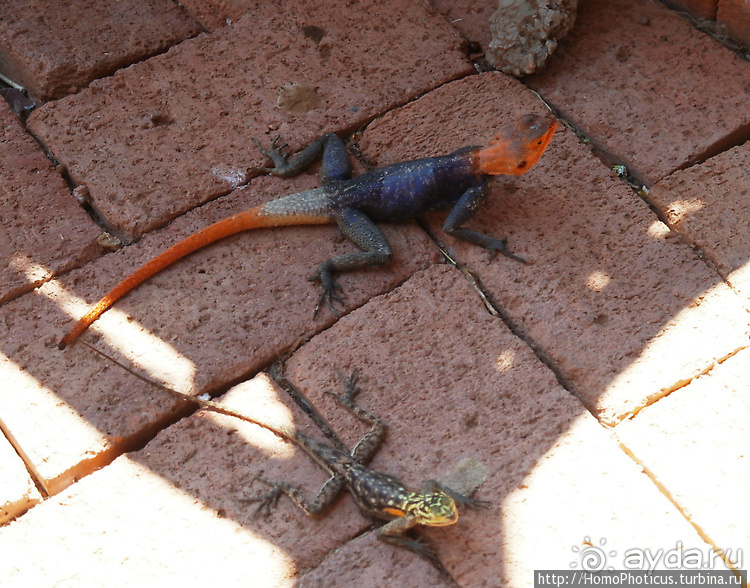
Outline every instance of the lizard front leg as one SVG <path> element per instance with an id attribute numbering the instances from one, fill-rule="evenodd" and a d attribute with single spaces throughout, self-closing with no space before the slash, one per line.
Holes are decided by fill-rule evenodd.
<path id="1" fill-rule="evenodd" d="M 460 227 L 474 216 L 480 206 L 487 196 L 487 182 L 480 186 L 468 189 L 454 205 L 444 223 L 443 230 L 449 235 L 483 247 L 489 251 L 492 259 L 497 252 L 526 264 L 526 260 L 508 251 L 506 247 L 506 239 L 497 239 L 476 231 Z"/>
<path id="2" fill-rule="evenodd" d="M 414 539 L 404 535 L 410 530 L 418 524 L 416 517 L 410 516 L 405 516 L 393 520 L 385 524 L 377 530 L 376 535 L 379 540 L 406 549 L 415 553 L 426 560 L 438 561 L 438 552 L 433 546 L 421 537 Z"/>
<path id="3" fill-rule="evenodd" d="M 309 279 L 312 283 L 320 280 L 322 291 L 315 310 L 316 315 L 324 301 L 333 314 L 338 314 L 332 303 L 344 304 L 340 295 L 341 286 L 333 277 L 333 271 L 344 271 L 356 269 L 367 266 L 386 265 L 392 258 L 392 250 L 385 236 L 370 218 L 360 211 L 352 208 L 345 208 L 338 211 L 336 221 L 343 234 L 363 251 L 338 256 L 325 261 Z"/>
<path id="4" fill-rule="evenodd" d="M 423 486 L 422 493 L 426 495 L 429 494 L 443 493 L 453 499 L 458 506 L 462 508 L 488 508 L 491 503 L 487 501 L 474 499 L 470 497 L 459 493 L 451 489 L 435 480 L 427 480 Z"/>

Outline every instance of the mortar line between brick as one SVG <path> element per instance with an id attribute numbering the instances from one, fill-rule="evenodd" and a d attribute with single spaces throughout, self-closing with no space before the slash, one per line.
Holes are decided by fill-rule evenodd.
<path id="1" fill-rule="evenodd" d="M 32 480 L 39 491 L 45 499 L 49 497 L 51 493 L 43 478 L 37 469 L 35 465 L 28 455 L 23 449 L 21 445 L 1 418 L 0 419 L 0 430 L 9 442 L 20 458 L 23 462 Z"/>
<path id="2" fill-rule="evenodd" d="M 686 10 L 668 1 L 661 0 L 670 10 L 685 19 L 697 30 L 711 37 L 718 42 L 725 46 L 746 61 L 750 61 L 750 47 L 739 41 L 737 41 L 727 34 L 726 27 L 721 23 L 715 20 L 715 11 L 712 19 L 705 19 L 692 14 L 689 10 Z"/>
<path id="3" fill-rule="evenodd" d="M 447 263 L 456 267 L 478 295 L 490 315 L 501 320 L 510 329 L 512 333 L 527 345 L 543 365 L 550 369 L 560 385 L 577 399 L 596 420 L 602 427 L 612 430 L 622 422 L 633 418 L 643 410 L 691 383 L 697 378 L 710 373 L 713 369 L 749 346 L 741 346 L 716 359 L 700 373 L 676 382 L 671 386 L 648 397 L 644 404 L 621 416 L 616 424 L 609 426 L 605 425 L 577 394 L 573 385 L 569 383 L 550 356 L 546 353 L 525 333 L 518 328 L 510 317 L 486 290 L 477 274 L 448 253 L 447 249 L 433 233 L 426 224 L 419 220 L 419 225 L 435 244 Z"/>
<path id="4" fill-rule="evenodd" d="M 418 223 L 436 245 L 446 262 L 456 268 L 473 288 L 479 297 L 490 315 L 501 320 L 513 334 L 528 346 L 534 354 L 553 374 L 563 388 L 577 398 L 573 388 L 567 381 L 552 359 L 526 334 L 521 331 L 507 313 L 493 299 L 491 295 L 485 288 L 477 274 L 467 266 L 451 256 L 445 246 L 421 219 Z"/>
<path id="5" fill-rule="evenodd" d="M 682 515 L 686 521 L 696 532 L 702 540 L 712 548 L 720 560 L 724 562 L 732 571 L 736 571 L 737 567 L 725 556 L 722 549 L 718 545 L 703 528 L 690 518 L 686 510 L 677 501 L 669 490 L 659 480 L 655 473 L 648 468 L 643 462 L 636 457 L 635 453 L 616 437 L 614 439 L 620 448 L 643 472 L 647 476 L 657 489 L 677 510 Z M 609 434 L 613 434 L 611 428 Z"/>
<path id="6" fill-rule="evenodd" d="M 659 220 L 683 243 L 691 249 L 694 253 L 712 272 L 716 273 L 720 280 L 727 285 L 734 294 L 740 296 L 735 286 L 729 278 L 731 271 L 728 273 L 720 269 L 718 261 L 708 254 L 702 247 L 690 240 L 689 235 L 684 233 L 667 218 L 650 200 L 646 195 L 643 199 L 655 213 Z"/>
<path id="7" fill-rule="evenodd" d="M 691 384 L 697 379 L 711 373 L 717 367 L 738 353 L 748 348 L 748 345 L 744 345 L 730 351 L 723 356 L 714 360 L 711 364 L 697 374 L 679 381 L 672 386 L 648 397 L 646 403 L 634 409 L 625 415 L 614 425 L 609 429 L 614 429 L 623 422 L 634 418 L 643 410 L 654 405 L 659 401 L 682 389 Z"/>
<path id="8" fill-rule="evenodd" d="M 501 307 L 492 301 L 491 296 L 484 289 L 480 280 L 472 271 L 450 256 L 445 248 L 426 227 L 422 227 L 436 243 L 447 262 L 455 266 L 476 290 L 491 315 L 500 318 L 512 332 L 516 336 L 530 347 L 532 351 L 543 364 L 550 369 L 564 389 L 576 397 L 597 422 L 617 444 L 620 449 L 646 474 L 657 489 L 677 510 L 694 529 L 704 542 L 711 547 L 720 559 L 732 570 L 737 569 L 727 559 L 722 550 L 703 528 L 693 521 L 651 470 L 634 455 L 617 437 L 613 427 L 606 427 L 588 408 L 566 383 L 564 376 L 557 370 L 553 362 L 525 335 L 516 328 L 512 320 L 503 312 Z M 681 385 L 660 396 L 634 413 L 623 418 L 620 422 L 634 416 L 644 408 L 653 404 L 662 398 L 687 385 L 696 378 L 711 372 L 714 368 L 749 346 L 743 346 L 734 350 L 723 357 L 714 361 L 708 368 L 696 376 L 687 380 Z"/>
<path id="9" fill-rule="evenodd" d="M 25 459 L 19 454 L 27 468 L 30 476 L 45 500 L 65 490 L 91 474 L 110 465 L 119 457 L 128 453 L 138 450 L 147 444 L 161 431 L 189 415 L 189 414 L 172 413 L 165 419 L 161 419 L 145 430 L 122 442 L 112 444 L 110 448 L 95 455 L 88 459 L 83 459 L 53 478 L 46 480 L 34 466 L 30 459 Z M 15 446 L 11 440 L 12 435 L 8 436 L 8 431 L 2 430 L 18 453 L 20 448 Z M 14 518 L 19 518 L 31 510 L 35 505 Z"/>
<path id="10" fill-rule="evenodd" d="M 656 488 L 677 510 L 705 543 L 711 547 L 717 555 L 733 572 L 736 568 L 727 560 L 718 544 L 698 524 L 693 521 L 651 470 L 640 461 L 617 437 L 613 427 L 608 427 L 598 419 L 565 382 L 565 379 L 549 358 L 525 335 L 515 328 L 513 321 L 503 312 L 501 308 L 491 300 L 491 296 L 485 292 L 480 279 L 469 269 L 459 262 L 451 257 L 443 246 L 428 230 L 428 235 L 436 242 L 447 262 L 455 266 L 462 274 L 477 292 L 491 315 L 501 319 L 516 336 L 530 347 L 539 360 L 553 373 L 562 387 L 578 399 L 586 410 L 594 417 L 601 428 L 605 430 L 607 435 L 614 440 L 617 445 L 649 478 Z M 696 378 L 706 374 L 734 355 L 748 346 L 743 346 L 731 352 L 722 358 L 715 361 L 705 370 L 698 375 L 685 381 L 683 384 L 660 396 L 645 406 L 639 408 L 637 412 L 627 415 L 620 421 L 631 418 L 641 410 L 673 392 L 687 385 Z"/>

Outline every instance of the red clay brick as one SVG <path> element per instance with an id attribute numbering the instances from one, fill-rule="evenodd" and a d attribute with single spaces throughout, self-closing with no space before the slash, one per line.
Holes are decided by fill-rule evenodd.
<path id="1" fill-rule="evenodd" d="M 21 295 L 54 275 L 86 262 L 95 257 L 101 251 L 96 241 L 101 231 L 81 209 L 63 180 L 34 140 L 26 133 L 16 116 L 5 102 L 0 98 L 0 216 L 3 220 L 3 229 L 0 233 L 0 303 Z"/>
<path id="2" fill-rule="evenodd" d="M 183 463 L 172 463 L 173 471 L 155 472 L 125 456 L 28 512 L 24 517 L 0 529 L 0 543 L 6 555 L 0 561 L 3 583 L 10 588 L 59 585 L 88 586 L 115 584 L 119 587 L 170 586 L 268 586 L 291 587 L 295 571 L 293 560 L 268 539 L 253 533 L 251 510 L 236 501 L 243 489 L 235 486 L 238 492 L 230 494 L 233 509 L 246 511 L 241 521 L 227 515 L 218 504 L 208 504 L 168 481 L 174 471 L 186 468 L 196 477 L 217 473 L 220 469 L 202 461 L 208 468 L 200 473 L 193 471 L 191 456 L 180 453 Z M 300 539 L 313 547 L 317 544 L 309 535 Z M 230 437 L 224 430 L 221 435 L 225 440 Z M 190 446 L 199 451 L 201 446 Z M 186 434 L 185 443 L 191 443 Z"/>
<path id="3" fill-rule="evenodd" d="M 254 136 L 266 143 L 280 133 L 295 151 L 327 131 L 352 130 L 376 115 L 445 82 L 474 71 L 460 50 L 461 38 L 440 16 L 413 2 L 396 12 L 379 2 L 360 3 L 357 10 L 345 9 L 345 0 L 312 1 L 265 5 L 261 13 L 248 14 L 231 27 L 184 42 L 168 53 L 134 65 L 68 99 L 45 105 L 31 115 L 28 125 L 66 167 L 75 183 L 87 185 L 94 206 L 116 233 L 131 239 L 163 224 L 187 210 L 227 192 L 246 180 L 248 166 L 267 164 L 251 141 Z M 303 113 L 278 105 L 281 96 L 302 91 L 320 98 L 320 103 L 306 102 L 312 110 Z M 415 30 L 425 31 L 420 37 L 410 34 Z"/>
<path id="4" fill-rule="evenodd" d="M 27 88 L 32 96 L 42 100 L 54 99 L 77 91 L 95 79 L 111 74 L 118 69 L 164 51 L 171 46 L 200 32 L 202 28 L 171 0 L 120 0 L 115 3 L 104 3 L 94 0 L 76 0 L 60 3 L 43 0 L 5 0 L 0 5 L 0 73 Z"/>
<path id="5" fill-rule="evenodd" d="M 119 454 L 178 414 L 179 406 L 169 398 L 155 398 L 153 388 L 129 375 L 81 345 L 63 354 L 55 348 L 62 324 L 69 324 L 64 310 L 55 301 L 64 305 L 63 297 L 56 297 L 57 282 L 45 283 L 36 293 L 29 293 L 0 307 L 0 340 L 4 341 L 0 361 L 0 402 L 3 406 L 3 419 L 38 470 L 53 494 L 58 492 L 79 478 L 108 463 Z M 172 354 L 171 370 L 186 369 L 185 363 Z"/>
<path id="6" fill-rule="evenodd" d="M 366 529 L 370 523 L 359 514 L 350 498 L 340 499 L 326 515 L 313 520 L 290 508 L 283 498 L 276 513 L 267 519 L 254 516 L 256 506 L 242 501 L 267 489 L 255 479 L 257 475 L 274 476 L 274 463 L 297 463 L 296 473 L 306 492 L 326 479 L 319 468 L 265 431 L 237 420 L 200 413 L 164 430 L 142 450 L 122 457 L 49 500 L 15 522 L 0 529 L 0 545 L 6 555 L 0 559 L 0 571 L 5 586 L 44 586 L 71 580 L 77 586 L 97 585 L 116 568 L 118 586 L 169 585 L 210 585 L 220 581 L 223 586 L 247 586 L 249 576 L 254 586 L 295 586 L 296 576 L 323 560 L 333 550 Z M 408 553 L 386 546 L 369 536 L 354 543 L 363 547 L 360 581 L 381 576 L 406 587 L 423 578 L 429 586 L 446 586 L 432 566 Z M 258 417 L 281 422 L 288 410 L 278 389 L 268 386 L 265 378 L 259 377 L 234 389 L 222 400 L 224 404 Z M 310 428 L 304 416 L 294 412 L 300 428 Z M 280 533 L 273 520 L 286 519 L 286 532 Z M 319 574 L 308 576 L 306 586 Z M 348 567 L 357 566 L 350 557 Z M 333 563 L 341 559 L 332 553 Z"/>
<path id="7" fill-rule="evenodd" d="M 315 566 L 325 559 L 324 568 L 308 577 L 306 586 L 334 569 L 339 570 L 334 550 L 364 532 L 372 523 L 359 513 L 350 497 L 344 496 L 320 517 L 310 518 L 283 496 L 269 517 L 254 515 L 258 505 L 241 501 L 267 492 L 268 487 L 256 479 L 285 480 L 297 485 L 308 499 L 312 499 L 328 478 L 325 472 L 303 452 L 263 430 L 229 417 L 202 414 L 190 418 L 164 431 L 143 449 L 129 457 L 167 480 L 176 487 L 215 509 L 221 510 L 224 516 L 239 523 L 256 537 L 274 545 L 275 551 L 292 560 L 291 569 L 304 570 Z M 265 421 L 297 428 L 320 439 L 321 434 L 304 414 L 292 404 L 285 392 L 270 384 L 267 376 L 263 375 L 235 387 L 221 399 L 223 405 Z M 393 548 L 368 537 L 363 541 L 373 553 L 355 564 L 349 553 L 343 559 L 361 570 L 360 580 L 385 575 L 393 582 L 402 579 L 401 585 L 430 585 L 439 577 L 434 568 L 410 554 Z M 341 576 L 335 585 L 345 585 Z M 421 576 L 426 583 L 414 583 Z M 357 539 L 355 547 L 363 543 Z"/>
<path id="8" fill-rule="evenodd" d="M 663 2 L 672 8 L 689 12 L 691 14 L 699 18 L 708 20 L 712 20 L 716 17 L 718 0 L 667 0 Z"/>
<path id="9" fill-rule="evenodd" d="M 490 263 L 486 252 L 473 245 L 451 239 L 440 231 L 444 215 L 437 215 L 429 221 L 435 234 L 460 261 L 476 272 L 485 288 L 514 324 L 556 368 L 565 382 L 602 421 L 611 425 L 712 366 L 715 360 L 745 345 L 748 329 L 741 301 L 692 250 L 666 228 L 637 196 L 613 175 L 567 130 L 558 131 L 547 153 L 530 173 L 516 180 L 500 179 L 492 183 L 491 194 L 469 226 L 495 236 L 509 236 L 509 249 L 531 261 L 527 266 L 500 256 Z M 391 112 L 368 127 L 361 143 L 366 158 L 380 152 L 379 164 L 484 141 L 501 122 L 530 110 L 539 113 L 544 108 L 516 81 L 497 73 L 475 76 L 446 85 L 403 108 Z M 471 94 L 470 102 L 460 99 Z"/>
<path id="10" fill-rule="evenodd" d="M 750 142 L 727 151 L 691 168 L 673 173 L 654 186 L 648 196 L 663 213 L 672 228 L 702 250 L 708 259 L 715 264 L 722 276 L 743 293 L 745 297 L 750 296 L 750 277 L 746 268 L 750 259 L 750 213 L 747 206 L 750 193 Z"/>
<path id="11" fill-rule="evenodd" d="M 588 2 L 581 6 L 576 26 L 562 42 L 543 73 L 525 78 L 525 82 L 539 93 L 587 136 L 610 159 L 626 165 L 629 171 L 647 185 L 654 183 L 673 171 L 710 157 L 750 136 L 750 109 L 746 108 L 750 93 L 750 65 L 713 39 L 696 31 L 688 21 L 657 2 L 646 0 L 613 0 L 609 2 Z"/>
<path id="12" fill-rule="evenodd" d="M 459 586 L 477 586 L 492 577 L 497 585 L 525 586 L 534 569 L 567 569 L 576 556 L 570 549 L 592 533 L 601 533 L 614 548 L 635 543 L 671 545 L 674 537 L 685 537 L 690 544 L 707 548 L 685 521 L 655 489 L 573 396 L 560 387 L 553 375 L 505 325 L 487 312 L 477 294 L 458 270 L 440 264 L 417 274 L 396 290 L 365 305 L 304 345 L 287 363 L 287 373 L 351 447 L 366 429 L 349 415 L 324 391 L 342 391 L 334 368 L 348 375 L 355 368 L 360 374 L 358 402 L 389 424 L 385 443 L 372 462 L 373 468 L 390 473 L 416 489 L 428 478 L 445 479 L 465 459 L 474 464 L 453 478 L 456 489 L 478 487 L 476 498 L 492 502 L 488 510 L 467 510 L 455 526 L 419 531 L 437 546 L 443 563 Z M 313 572 L 323 585 L 336 584 L 337 571 L 354 565 L 360 546 L 350 543 L 337 550 L 343 564 Z M 268 524 L 284 530 L 295 507 L 286 501 Z M 377 575 L 383 565 L 368 558 L 362 573 Z M 286 476 L 300 481 L 294 460 L 282 464 Z"/>
<path id="13" fill-rule="evenodd" d="M 335 318 L 324 308 L 316 320 L 312 315 L 320 288 L 306 280 L 327 257 L 355 249 L 353 244 L 336 238 L 339 229 L 331 226 L 265 230 L 239 235 L 208 248 L 166 270 L 130 294 L 102 317 L 92 330 L 105 333 L 100 348 L 138 367 L 141 371 L 192 393 L 219 388 L 261 369 L 289 347 L 331 324 Z M 0 340 L 6 341 L 0 380 L 15 382 L 10 388 L 0 390 L 0 399 L 12 407 L 9 426 L 22 430 L 32 443 L 33 458 L 44 462 L 43 476 L 53 479 L 57 489 L 110 460 L 117 452 L 175 413 L 176 407 L 166 399 L 143 408 L 153 392 L 146 386 L 123 386 L 121 368 L 105 367 L 106 362 L 78 343 L 61 353 L 55 345 L 73 322 L 68 315 L 80 316 L 87 306 L 79 297 L 91 304 L 113 285 L 154 254 L 209 223 L 280 194 L 313 186 L 318 179 L 308 176 L 291 181 L 258 177 L 250 186 L 177 219 L 168 228 L 147 236 L 140 243 L 101 258 L 0 308 Z M 437 249 L 413 222 L 382 227 L 394 250 L 394 261 L 386 267 L 349 273 L 341 278 L 348 310 L 362 304 L 377 294 L 392 289 L 414 272 L 437 261 Z M 35 433 L 40 421 L 56 424 Z"/>
<path id="14" fill-rule="evenodd" d="M 490 29 L 490 18 L 497 9 L 498 5 L 497 0 L 462 0 L 458 1 L 446 0 L 431 0 L 431 4 L 468 40 L 479 43 L 482 49 L 486 50 L 492 37 Z"/>
<path id="15" fill-rule="evenodd" d="M 448 570 L 460 585 L 478 585 L 487 578 L 522 587 L 535 568 L 567 569 L 577 556 L 570 550 L 593 532 L 607 538 L 611 547 L 669 547 L 678 536 L 686 548 L 706 548 L 695 533 L 556 379 L 501 322 L 487 313 L 478 296 L 459 272 L 449 266 L 432 266 L 388 295 L 372 301 L 305 345 L 290 360 L 288 373 L 349 442 L 363 431 L 323 390 L 342 391 L 331 368 L 361 371 L 360 403 L 385 419 L 390 426 L 386 442 L 372 465 L 417 486 L 430 475 L 443 477 L 465 458 L 474 458 L 473 466 L 454 478 L 455 487 L 480 486 L 476 497 L 492 501 L 489 511 L 465 513 L 457 525 L 425 533 L 437 545 Z M 0 575 L 12 586 L 47 585 L 69 579 L 77 585 L 93 584 L 116 568 L 119 586 L 167 583 L 246 585 L 249 568 L 258 585 L 339 585 L 357 569 L 361 578 L 388 579 L 394 585 L 440 585 L 432 570 L 412 554 L 374 542 L 372 534 L 350 542 L 370 524 L 357 513 L 350 497 L 342 497 L 325 516 L 309 520 L 283 497 L 271 517 L 254 517 L 254 506 L 242 501 L 266 490 L 255 477 L 297 481 L 308 494 L 326 478 L 308 458 L 259 428 L 227 417 L 198 413 L 164 430 L 142 450 L 121 457 L 0 530 Z M 312 433 L 314 427 L 261 375 L 232 389 L 221 401 L 232 408 L 275 423 L 286 422 Z M 297 579 L 297 574 L 323 560 L 322 566 Z M 136 382 L 133 376 L 123 374 L 123 387 Z"/>
<path id="16" fill-rule="evenodd" d="M 256 478 L 272 480 L 285 479 L 299 485 L 305 496 L 313 498 L 329 476 L 304 454 L 267 431 L 233 418 L 210 414 L 199 414 L 165 430 L 142 450 L 128 457 L 168 480 L 170 484 L 212 508 L 221 509 L 225 517 L 241 524 L 257 537 L 273 544 L 275 548 L 293 561 L 297 569 L 308 568 L 320 562 L 325 555 L 342 543 L 364 531 L 370 524 L 358 512 L 354 503 L 349 499 L 338 501 L 325 517 L 309 518 L 293 504 L 281 499 L 275 512 L 267 516 L 254 516 L 259 505 L 242 501 L 266 493 L 270 488 Z M 264 421 L 298 427 L 312 435 L 316 434 L 311 423 L 289 400 L 285 392 L 272 385 L 266 376 L 262 375 L 236 386 L 221 400 L 224 405 Z M 289 466 L 293 468 L 294 476 L 288 477 Z"/>
<path id="17" fill-rule="evenodd" d="M 258 0 L 186 0 L 180 4 L 208 30 L 213 31 L 236 21 L 247 13 L 254 15 L 262 11 L 263 5 L 269 3 Z M 273 5 L 278 6 L 279 2 Z"/>
<path id="18" fill-rule="evenodd" d="M 431 564 L 403 550 L 397 550 L 375 538 L 375 533 L 371 531 L 347 543 L 333 552 L 318 566 L 298 579 L 295 585 L 299 588 L 341 587 L 346 588 L 354 586 L 393 587 L 400 586 L 442 588 L 456 587 L 455 583 L 443 575 Z"/>
<path id="19" fill-rule="evenodd" d="M 718 23 L 724 25 L 729 35 L 733 38 L 746 46 L 750 46 L 750 6 L 746 0 L 719 0 L 719 4 L 716 19 Z"/>

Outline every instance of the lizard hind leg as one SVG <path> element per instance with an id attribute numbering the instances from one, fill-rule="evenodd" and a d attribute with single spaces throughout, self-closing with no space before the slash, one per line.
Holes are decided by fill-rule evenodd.
<path id="1" fill-rule="evenodd" d="M 353 397 L 360 391 L 357 383 L 359 376 L 358 370 L 354 369 L 347 379 L 339 370 L 335 370 L 345 389 L 344 393 L 338 395 L 328 391 L 326 393 L 336 398 L 342 406 L 359 420 L 372 426 L 357 443 L 351 453 L 351 457 L 360 464 L 367 465 L 372 459 L 382 443 L 386 430 L 386 424 L 376 416 L 356 403 Z"/>
<path id="2" fill-rule="evenodd" d="M 299 174 L 312 164 L 319 156 L 322 160 L 320 174 L 323 183 L 336 180 L 345 180 L 351 178 L 351 165 L 343 142 L 336 134 L 330 133 L 311 143 L 290 160 L 285 152 L 287 144 L 276 146 L 280 136 L 275 137 L 268 149 L 262 147 L 256 139 L 252 139 L 259 151 L 273 162 L 273 167 L 252 167 L 248 170 L 271 174 L 281 177 L 288 178 Z"/>
<path id="3" fill-rule="evenodd" d="M 340 294 L 342 289 L 340 285 L 333 277 L 333 272 L 347 271 L 369 266 L 376 266 L 388 264 L 391 260 L 393 255 L 390 245 L 385 236 L 373 221 L 362 212 L 353 208 L 343 208 L 336 214 L 336 222 L 344 235 L 363 251 L 340 255 L 327 260 L 318 269 L 308 280 L 312 282 L 320 281 L 322 291 L 315 310 L 316 315 L 324 301 L 334 315 L 338 314 L 333 303 L 344 304 Z"/>
<path id="4" fill-rule="evenodd" d="M 346 485 L 346 481 L 337 476 L 332 476 L 323 486 L 313 501 L 306 500 L 299 488 L 290 483 L 281 481 L 270 481 L 260 477 L 256 479 L 272 487 L 269 492 L 253 497 L 238 500 L 244 503 L 251 503 L 258 502 L 259 504 L 254 514 L 257 518 L 261 513 L 267 517 L 276 506 L 281 495 L 285 494 L 291 499 L 293 503 L 309 516 L 316 516 L 323 512 L 340 493 Z"/>
<path id="5" fill-rule="evenodd" d="M 441 483 L 435 480 L 429 480 L 424 483 L 422 491 L 425 494 L 441 493 L 450 497 L 460 508 L 488 508 L 492 502 L 472 498 L 470 495 L 465 495 L 453 490 Z"/>

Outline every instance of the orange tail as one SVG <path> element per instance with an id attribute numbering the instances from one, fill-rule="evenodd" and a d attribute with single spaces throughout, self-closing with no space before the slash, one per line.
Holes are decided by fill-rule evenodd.
<path id="1" fill-rule="evenodd" d="M 324 224 L 330 222 L 330 217 L 312 213 L 275 214 L 265 211 L 267 204 L 255 207 L 221 220 L 200 230 L 174 245 L 142 266 L 118 284 L 89 310 L 71 329 L 61 340 L 57 346 L 62 350 L 72 342 L 105 311 L 120 298 L 152 276 L 186 256 L 206 246 L 231 235 L 251 229 L 291 225 L 316 224 Z"/>

